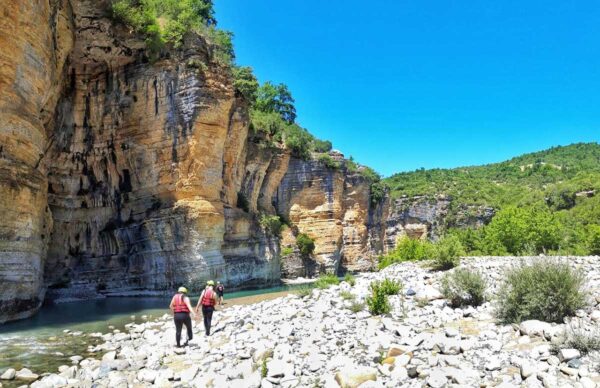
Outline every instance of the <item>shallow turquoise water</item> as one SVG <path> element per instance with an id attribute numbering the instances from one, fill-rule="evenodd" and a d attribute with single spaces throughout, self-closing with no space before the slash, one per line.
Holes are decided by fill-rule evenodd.
<path id="1" fill-rule="evenodd" d="M 87 346 L 98 341 L 88 336 L 76 336 L 66 335 L 62 330 L 79 331 L 86 333 L 99 332 L 106 333 L 112 330 L 109 326 L 122 330 L 127 323 L 136 322 L 143 322 L 142 315 L 150 320 L 169 312 L 168 308 L 170 297 L 113 297 L 104 299 L 44 305 L 34 317 L 28 319 L 0 325 L 0 373 L 8 367 L 19 368 L 26 367 L 37 373 L 49 371 L 55 372 L 61 364 L 71 365 L 69 357 L 75 355 L 87 356 Z M 302 286 L 279 286 L 269 288 L 225 293 L 225 300 L 229 299 L 291 290 Z M 192 303 L 196 304 L 197 296 L 192 296 Z"/>

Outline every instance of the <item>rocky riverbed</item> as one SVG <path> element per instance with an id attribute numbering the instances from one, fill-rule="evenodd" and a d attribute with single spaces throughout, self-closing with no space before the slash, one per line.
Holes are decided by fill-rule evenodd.
<path id="1" fill-rule="evenodd" d="M 443 387 L 516 386 L 539 387 L 600 387 L 600 353 L 593 351 L 585 355 L 575 349 L 561 348 L 562 339 L 572 331 L 597 333 L 600 325 L 600 258 L 596 257 L 552 258 L 552 260 L 566 260 L 586 271 L 589 305 L 561 325 L 529 320 L 518 325 L 501 325 L 494 319 L 494 304 L 489 302 L 479 307 L 451 308 L 439 292 L 442 273 L 431 271 L 421 264 L 405 263 L 358 277 L 354 286 L 345 282 L 325 290 L 314 289 L 308 296 L 290 295 L 254 304 L 228 307 L 215 313 L 213 335 L 205 338 L 201 323 L 195 323 L 195 337 L 188 347 L 177 349 L 174 345 L 174 328 L 170 317 L 166 315 L 156 321 L 127 325 L 127 331 L 89 334 L 101 342 L 87 349 L 95 358 L 72 357 L 72 365 L 61 366 L 58 371 L 40 376 L 26 370 L 4 370 L 3 378 L 16 379 L 35 388 L 64 386 L 83 387 L 253 387 Z M 367 296 L 370 282 L 386 278 L 402 280 L 404 287 L 402 294 L 390 297 L 392 312 L 386 316 L 371 316 L 366 309 L 354 313 L 349 307 L 358 305 Z M 463 260 L 462 266 L 479 269 L 489 281 L 488 293 L 492 298 L 506 268 L 522 259 L 513 258 L 478 258 Z"/>

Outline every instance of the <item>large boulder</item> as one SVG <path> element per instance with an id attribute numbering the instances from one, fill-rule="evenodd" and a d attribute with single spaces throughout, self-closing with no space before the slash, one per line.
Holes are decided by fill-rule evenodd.
<path id="1" fill-rule="evenodd" d="M 522 335 L 537 336 L 543 337 L 545 331 L 549 331 L 552 329 L 552 325 L 549 323 L 537 320 L 528 320 L 523 322 L 519 325 L 519 329 Z"/>

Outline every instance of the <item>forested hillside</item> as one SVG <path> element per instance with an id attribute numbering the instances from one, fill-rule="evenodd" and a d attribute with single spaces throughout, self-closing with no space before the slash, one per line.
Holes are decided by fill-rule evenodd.
<path id="1" fill-rule="evenodd" d="M 454 211 L 462 205 L 484 205 L 493 207 L 497 212 L 489 225 L 479 230 L 459 230 L 451 228 L 453 215 L 451 210 L 447 220 L 448 227 L 447 234 L 458 235 L 467 253 L 502 254 L 531 254 L 555 252 L 579 254 L 600 254 L 600 199 L 597 193 L 600 183 L 600 145 L 596 143 L 580 143 L 523 155 L 501 163 L 451 169 L 424 169 L 393 175 L 385 180 L 390 188 L 392 197 L 430 196 L 432 199 L 441 195 L 451 196 Z"/>

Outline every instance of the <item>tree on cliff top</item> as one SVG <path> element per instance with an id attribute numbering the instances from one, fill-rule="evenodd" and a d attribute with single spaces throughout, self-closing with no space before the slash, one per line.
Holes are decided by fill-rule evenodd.
<path id="1" fill-rule="evenodd" d="M 261 85 L 257 92 L 256 109 L 266 113 L 278 113 L 286 123 L 291 124 L 295 122 L 296 116 L 296 110 L 294 104 L 294 100 L 287 86 L 282 83 L 275 85 L 268 81 Z"/>
<path id="2" fill-rule="evenodd" d="M 256 77 L 253 72 L 252 68 L 250 67 L 235 66 L 232 70 L 233 77 L 234 79 L 233 84 L 237 92 L 241 94 L 252 107 L 256 102 L 259 85 Z"/>

